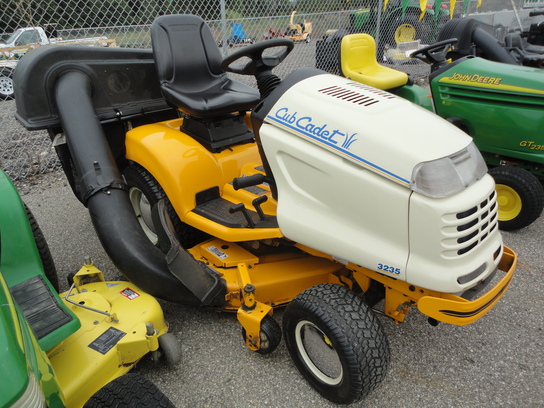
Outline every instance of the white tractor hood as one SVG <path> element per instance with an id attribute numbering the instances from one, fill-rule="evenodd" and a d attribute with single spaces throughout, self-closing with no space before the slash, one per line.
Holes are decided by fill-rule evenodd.
<path id="1" fill-rule="evenodd" d="M 470 144 L 471 138 L 463 132 L 440 117 L 406 100 L 385 91 L 380 90 L 337 76 L 325 74 L 313 76 L 297 83 L 286 91 L 267 114 L 265 122 L 283 129 L 299 137 L 320 145 L 333 152 L 407 187 L 410 185 L 413 169 L 417 164 L 448 156 L 465 148 Z"/>

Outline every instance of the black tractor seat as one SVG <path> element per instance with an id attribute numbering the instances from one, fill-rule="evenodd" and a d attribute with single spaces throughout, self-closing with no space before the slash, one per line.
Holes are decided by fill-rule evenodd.
<path id="1" fill-rule="evenodd" d="M 534 45 L 529 43 L 518 33 L 511 33 L 505 36 L 505 42 L 506 48 L 515 54 L 516 58 L 521 59 L 523 63 L 523 65 L 537 67 L 539 68 L 543 66 L 544 62 L 544 46 Z"/>
<path id="2" fill-rule="evenodd" d="M 252 139 L 254 135 L 246 127 L 241 114 L 253 108 L 260 100 L 259 92 L 251 87 L 228 77 L 226 72 L 221 68 L 222 56 L 210 29 L 200 17 L 192 15 L 167 15 L 156 18 L 151 27 L 151 36 L 154 56 L 162 93 L 167 102 L 185 114 L 183 130 L 213 150 Z M 234 128 L 226 124 L 234 120 Z M 221 125 L 215 125 L 218 120 Z"/>

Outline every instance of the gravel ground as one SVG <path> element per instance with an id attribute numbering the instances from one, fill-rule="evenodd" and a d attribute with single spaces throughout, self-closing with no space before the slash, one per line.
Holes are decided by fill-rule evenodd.
<path id="1" fill-rule="evenodd" d="M 503 234 L 505 243 L 516 251 L 519 257 L 517 272 L 510 289 L 490 313 L 470 326 L 460 327 L 441 324 L 434 328 L 416 311 L 412 311 L 403 324 L 396 325 L 386 318 L 380 316 L 391 346 L 391 366 L 385 382 L 367 398 L 353 406 L 362 407 L 544 407 L 544 313 L 544 267 L 543 241 L 544 217 L 520 231 Z M 283 342 L 273 354 L 262 356 L 246 349 L 242 341 L 241 330 L 234 315 L 214 312 L 206 309 L 161 302 L 172 333 L 180 340 L 183 354 L 182 362 L 173 369 L 154 365 L 146 358 L 134 369 L 157 384 L 178 407 L 248 407 L 257 406 L 280 407 L 330 407 L 334 406 L 311 389 L 293 365 Z M 86 210 L 73 196 L 62 173 L 54 172 L 17 183 L 23 197 L 40 224 L 54 257 L 63 289 L 67 287 L 64 276 L 80 268 L 84 256 L 90 255 L 109 280 L 120 277 L 98 242 Z M 281 321 L 282 311 L 277 310 L 273 316 Z"/>

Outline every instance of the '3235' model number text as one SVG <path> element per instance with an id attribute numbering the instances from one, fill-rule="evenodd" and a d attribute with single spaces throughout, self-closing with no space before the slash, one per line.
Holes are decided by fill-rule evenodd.
<path id="1" fill-rule="evenodd" d="M 401 270 L 400 268 L 396 268 L 392 266 L 390 266 L 386 264 L 379 263 L 377 264 L 377 268 L 379 271 L 383 271 L 397 275 L 399 275 L 401 274 Z"/>

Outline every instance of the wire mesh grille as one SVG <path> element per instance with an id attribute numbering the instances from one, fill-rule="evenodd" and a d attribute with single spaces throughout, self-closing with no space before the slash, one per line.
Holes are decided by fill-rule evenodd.
<path id="1" fill-rule="evenodd" d="M 375 37 L 378 48 L 378 61 L 406 72 L 416 79 L 425 78 L 428 73 L 428 66 L 422 62 L 408 59 L 405 53 L 414 46 L 431 43 L 436 39 L 441 26 L 449 19 L 449 3 L 445 1 L 435 10 L 433 0 L 429 0 L 425 15 L 421 19 L 420 0 L 388 0 L 384 9 L 384 0 L 124 0 L 3 0 L 0 5 L 0 35 L 4 45 L 12 48 L 0 48 L 0 166 L 14 181 L 61 168 L 46 131 L 29 132 L 17 123 L 14 117 L 16 107 L 13 98 L 13 75 L 18 59 L 41 41 L 35 32 L 28 32 L 14 41 L 12 35 L 17 29 L 28 27 L 44 29 L 39 32 L 49 39 L 41 42 L 71 41 L 83 45 L 135 48 L 151 48 L 149 29 L 155 17 L 165 14 L 185 13 L 198 15 L 208 22 L 224 56 L 241 46 L 275 37 L 289 36 L 296 41 L 295 49 L 276 72 L 280 77 L 300 67 L 309 66 L 340 74 L 338 66 L 340 37 L 349 32 L 368 32 Z M 508 0 L 483 0 L 478 10 L 482 12 L 506 9 L 512 9 L 513 3 Z M 458 0 L 454 10 L 456 17 L 476 11 L 477 0 L 466 2 Z M 532 2 L 516 0 L 517 8 Z"/>

